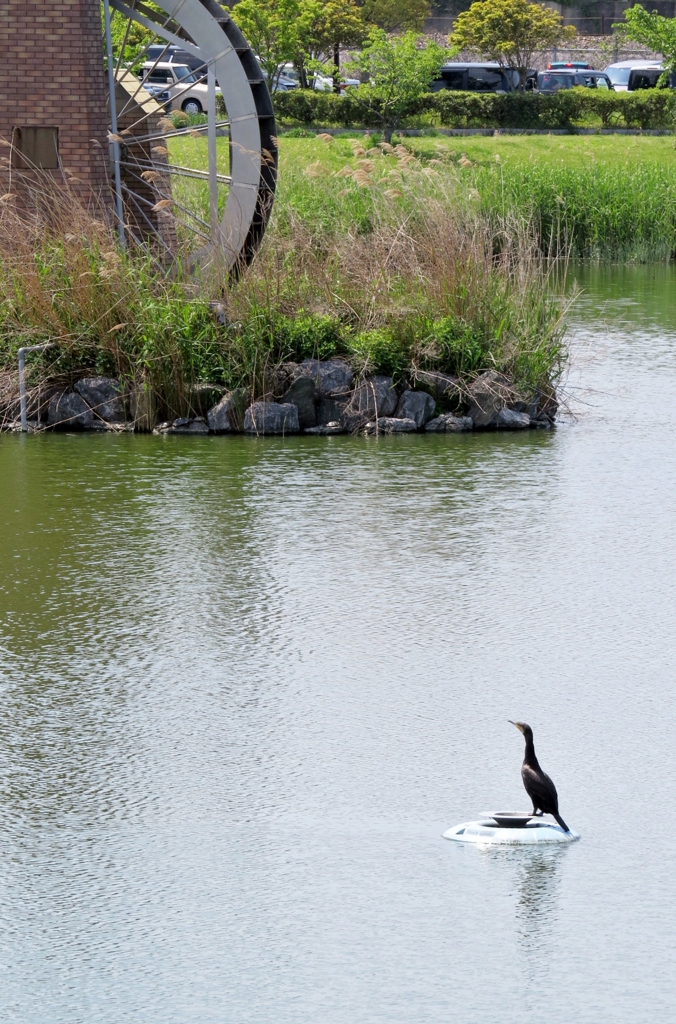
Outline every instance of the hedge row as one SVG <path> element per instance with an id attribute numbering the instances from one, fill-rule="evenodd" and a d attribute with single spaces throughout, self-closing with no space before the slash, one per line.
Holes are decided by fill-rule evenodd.
<path id="1" fill-rule="evenodd" d="M 531 93 L 483 94 L 447 90 L 421 95 L 408 106 L 403 124 L 412 127 L 422 122 L 452 128 L 511 128 L 570 129 L 599 117 L 603 127 L 623 127 L 635 129 L 673 129 L 676 125 L 676 90 L 658 89 L 633 92 L 613 92 L 577 88 L 552 94 Z M 352 127 L 379 127 L 380 121 L 377 110 L 366 104 L 360 95 L 361 89 L 353 89 L 340 96 L 331 93 L 296 90 L 274 94 L 276 115 L 281 122 L 309 125 Z"/>

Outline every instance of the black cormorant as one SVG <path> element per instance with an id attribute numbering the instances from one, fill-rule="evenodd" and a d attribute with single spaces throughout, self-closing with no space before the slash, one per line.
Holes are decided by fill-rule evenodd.
<path id="1" fill-rule="evenodd" d="M 558 797 L 556 788 L 553 782 L 540 766 L 534 748 L 532 727 L 522 722 L 514 722 L 510 721 L 525 736 L 525 754 L 521 772 L 523 783 L 526 790 L 533 803 L 533 815 L 545 813 L 551 814 L 566 832 L 571 831 L 558 813 Z"/>

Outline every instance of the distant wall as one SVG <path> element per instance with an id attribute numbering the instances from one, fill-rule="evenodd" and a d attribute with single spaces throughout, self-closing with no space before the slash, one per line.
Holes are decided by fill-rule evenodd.
<path id="1" fill-rule="evenodd" d="M 578 6 L 569 6 L 547 1 L 546 6 L 558 11 L 566 24 L 573 24 L 582 36 L 611 35 L 613 22 L 621 21 L 625 10 L 634 5 L 629 2 L 592 2 Z M 467 7 L 470 3 L 459 5 L 453 0 L 440 0 L 435 6 L 438 12 L 425 23 L 425 33 L 437 36 L 450 34 L 454 19 L 459 6 Z M 642 5 L 649 11 L 655 10 L 661 15 L 667 17 L 676 17 L 676 0 L 647 0 Z"/>

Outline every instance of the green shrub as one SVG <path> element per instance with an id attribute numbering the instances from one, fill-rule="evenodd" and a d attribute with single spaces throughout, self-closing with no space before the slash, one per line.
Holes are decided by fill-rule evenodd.
<path id="1" fill-rule="evenodd" d="M 489 93 L 485 94 L 447 90 L 421 95 L 410 104 L 406 117 L 409 126 L 432 120 L 437 126 L 455 128 L 476 128 L 572 129 L 596 120 L 604 127 L 621 127 L 645 129 L 673 129 L 676 125 L 676 95 L 672 89 L 657 89 L 628 93 L 576 88 L 552 94 L 514 92 L 505 94 Z M 275 110 L 280 121 L 329 126 L 358 127 L 373 127 L 378 121 L 372 105 L 369 110 L 360 100 L 358 90 L 349 90 L 343 95 L 314 92 L 310 90 L 294 90 L 274 95 Z"/>

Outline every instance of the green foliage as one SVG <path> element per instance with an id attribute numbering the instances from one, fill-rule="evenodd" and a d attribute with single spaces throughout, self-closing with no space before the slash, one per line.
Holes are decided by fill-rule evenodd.
<path id="1" fill-rule="evenodd" d="M 398 37 L 388 37 L 383 30 L 374 30 L 370 35 L 361 53 L 356 56 L 351 66 L 355 70 L 368 75 L 368 83 L 357 88 L 355 100 L 382 123 L 387 141 L 400 124 L 412 102 L 429 87 L 429 83 L 436 77 L 443 62 L 445 52 L 436 43 L 429 41 L 421 48 L 416 32 L 408 32 Z"/>
<path id="2" fill-rule="evenodd" d="M 307 3 L 302 0 L 240 0 L 231 11 L 233 19 L 241 29 L 248 42 L 254 50 L 266 75 L 271 88 L 275 87 L 284 64 L 293 60 L 299 49 L 299 36 L 304 29 L 307 18 Z M 316 0 L 307 0 L 312 4 Z"/>
<path id="3" fill-rule="evenodd" d="M 459 128 L 481 127 L 500 128 L 574 129 L 594 121 L 603 128 L 622 127 L 637 129 L 672 129 L 676 121 L 676 92 L 672 90 L 645 90 L 629 93 L 576 88 L 551 94 L 514 92 L 503 94 L 466 92 L 451 90 L 413 95 L 398 111 L 398 126 L 416 127 L 431 120 L 440 127 Z M 350 89 L 343 96 L 300 90 L 276 94 L 274 98 L 275 109 L 280 122 L 295 122 L 320 126 L 373 127 L 383 123 L 383 104 L 378 95 L 370 95 L 368 104 L 361 99 L 363 91 Z"/>
<path id="4" fill-rule="evenodd" d="M 649 12 L 637 4 L 624 12 L 624 22 L 615 23 L 613 26 L 621 37 L 637 42 L 662 55 L 667 78 L 668 73 L 676 71 L 676 19 L 661 16 L 655 11 Z"/>
<path id="5" fill-rule="evenodd" d="M 506 66 L 518 69 L 523 87 L 527 71 L 536 55 L 571 40 L 577 34 L 573 26 L 564 26 L 559 14 L 537 3 L 533 3 L 528 0 L 478 0 L 467 10 L 458 15 L 449 42 L 454 53 L 465 49 Z"/>

